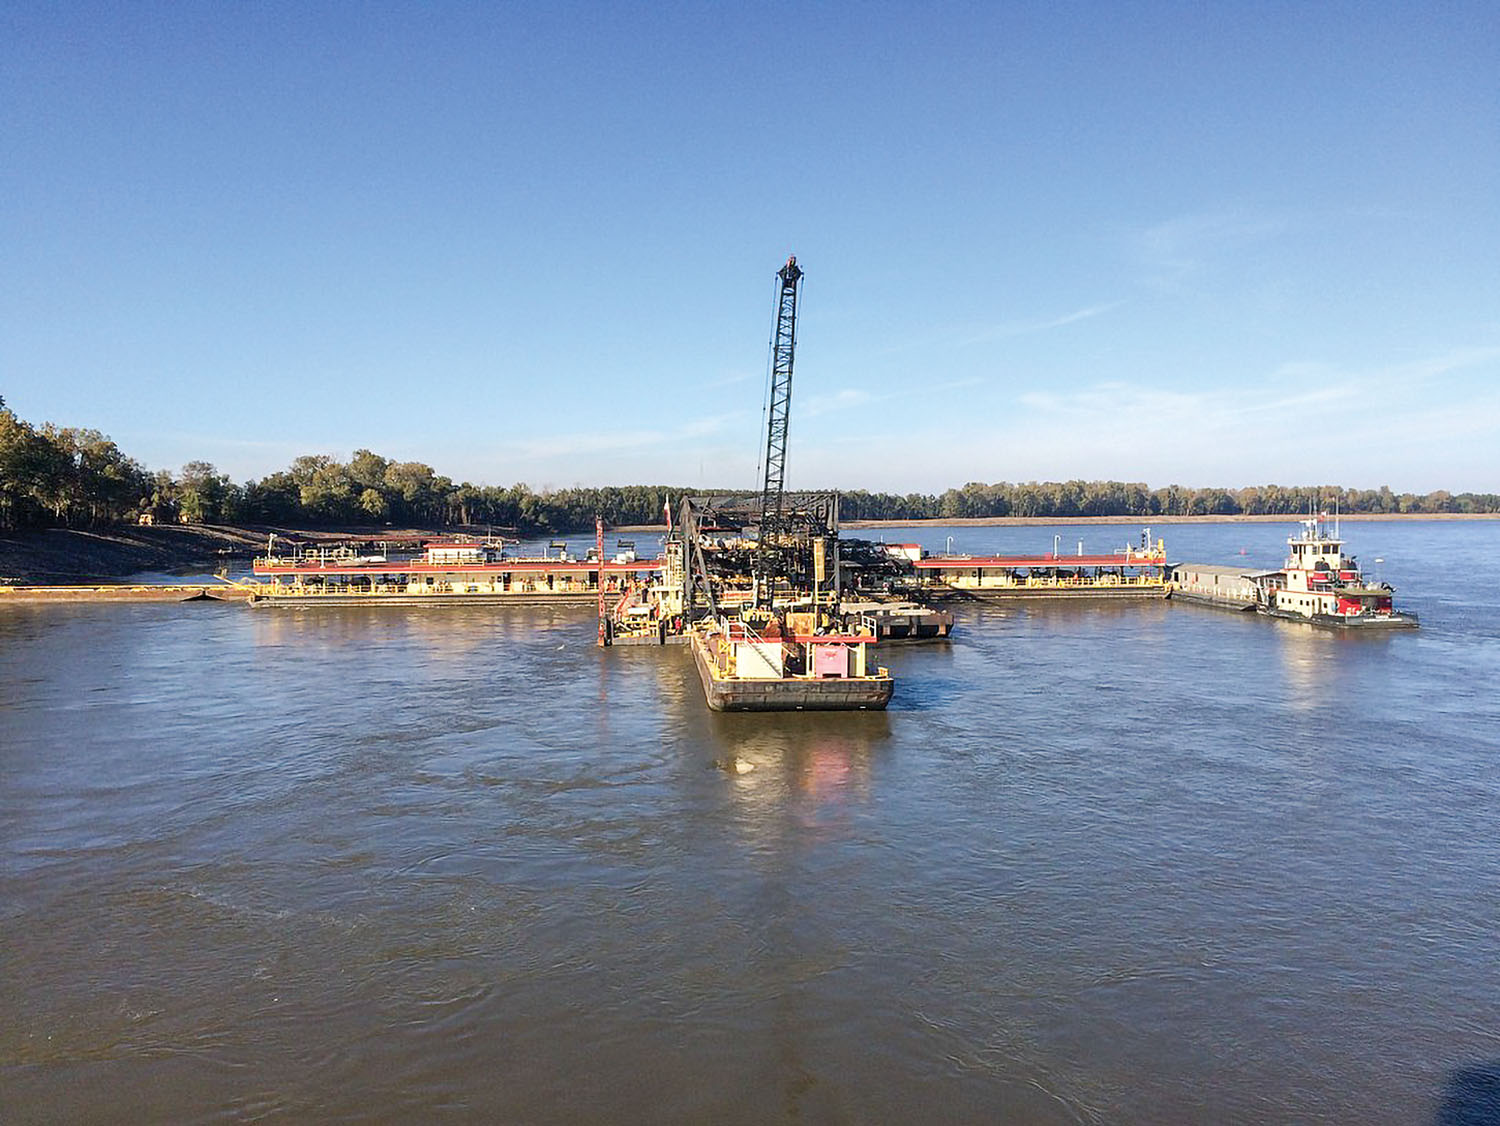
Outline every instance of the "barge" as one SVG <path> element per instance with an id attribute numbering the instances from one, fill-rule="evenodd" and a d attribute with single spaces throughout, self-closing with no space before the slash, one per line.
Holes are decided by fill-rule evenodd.
<path id="1" fill-rule="evenodd" d="M 1167 570 L 1169 596 L 1172 600 L 1188 602 L 1239 612 L 1255 612 L 1259 602 L 1259 588 L 1253 577 L 1242 568 L 1218 565 L 1193 563 L 1171 564 Z"/>
<path id="2" fill-rule="evenodd" d="M 244 597 L 246 591 L 237 586 L 220 586 L 197 584 L 104 584 L 88 586 L 14 586 L 0 583 L 0 605 L 30 603 L 95 603 L 100 602 L 123 603 L 173 603 L 232 600 Z"/>
<path id="3" fill-rule="evenodd" d="M 954 620 L 952 612 L 908 601 L 848 600 L 841 602 L 840 611 L 846 624 L 860 632 L 870 633 L 876 642 L 895 641 L 940 641 L 950 638 Z"/>
<path id="4" fill-rule="evenodd" d="M 885 710 L 893 694 L 893 680 L 887 668 L 868 666 L 868 645 L 875 639 L 867 634 L 779 634 L 773 622 L 760 634 L 742 619 L 718 618 L 697 622 L 689 632 L 691 649 L 710 710 L 719 711 Z"/>
<path id="5" fill-rule="evenodd" d="M 638 560 L 630 550 L 602 562 L 596 552 L 577 560 L 562 549 L 556 557 L 511 557 L 499 542 L 449 538 L 427 542 L 417 553 L 375 551 L 362 553 L 349 547 L 294 549 L 286 554 L 275 554 L 270 545 L 265 556 L 254 559 L 251 570 L 259 582 L 245 586 L 251 603 L 271 605 L 322 604 L 392 604 L 585 602 L 646 584 L 662 567 L 662 560 Z"/>
<path id="6" fill-rule="evenodd" d="M 918 577 L 921 590 L 930 597 L 1087 599 L 1102 598 L 1165 598 L 1168 590 L 1164 541 L 1151 542 L 1147 531 L 1139 547 L 1128 546 L 1109 554 L 1065 556 L 1055 551 L 1049 555 L 980 556 L 949 554 L 911 556 L 902 551 Z"/>

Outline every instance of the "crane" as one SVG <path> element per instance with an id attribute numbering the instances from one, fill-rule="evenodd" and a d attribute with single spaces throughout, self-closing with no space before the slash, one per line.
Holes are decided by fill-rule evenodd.
<path id="1" fill-rule="evenodd" d="M 771 365 L 767 415 L 767 432 L 763 485 L 760 504 L 759 547 L 757 554 L 757 602 L 769 607 L 775 576 L 776 552 L 774 542 L 783 529 L 783 499 L 787 435 L 796 335 L 797 302 L 803 272 L 791 255 L 776 276 L 778 281 L 774 333 L 771 345 Z"/>

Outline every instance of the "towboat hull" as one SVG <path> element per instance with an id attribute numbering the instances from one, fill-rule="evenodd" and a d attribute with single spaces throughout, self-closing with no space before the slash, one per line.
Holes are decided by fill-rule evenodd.
<path id="1" fill-rule="evenodd" d="M 1262 615 L 1276 619 L 1304 623 L 1322 628 L 1360 632 L 1378 632 L 1401 629 L 1415 629 L 1419 627 L 1417 616 L 1409 612 L 1394 612 L 1387 614 L 1363 615 L 1304 614 L 1264 607 L 1258 609 Z"/>

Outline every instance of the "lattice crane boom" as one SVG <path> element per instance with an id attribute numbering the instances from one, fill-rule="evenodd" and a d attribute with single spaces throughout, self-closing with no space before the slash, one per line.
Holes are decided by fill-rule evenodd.
<path id="1" fill-rule="evenodd" d="M 778 272 L 777 307 L 772 345 L 765 467 L 760 516 L 761 543 L 769 545 L 769 537 L 779 531 L 782 521 L 787 436 L 796 335 L 797 303 L 803 272 L 792 255 Z"/>

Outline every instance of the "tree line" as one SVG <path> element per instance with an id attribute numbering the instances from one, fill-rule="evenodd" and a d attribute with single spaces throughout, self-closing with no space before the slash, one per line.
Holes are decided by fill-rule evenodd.
<path id="1" fill-rule="evenodd" d="M 1127 516 L 1298 515 L 1318 508 L 1357 514 L 1473 514 L 1500 513 L 1500 494 L 1438 491 L 1425 494 L 1395 493 L 1387 485 L 1376 489 L 1357 489 L 1334 485 L 1304 486 L 1261 485 L 1235 489 L 1171 486 L 1154 488 L 1142 483 L 1073 480 L 1068 482 L 970 483 L 937 495 L 849 492 L 842 494 L 841 514 L 844 519 L 938 519 L 1000 517 L 1048 517 Z"/>
<path id="2" fill-rule="evenodd" d="M 0 528 L 91 528 L 133 522 L 273 525 L 311 528 L 383 525 L 420 527 L 487 526 L 529 534 L 577 532 L 591 529 L 597 513 L 611 526 L 661 523 L 665 505 L 697 490 L 663 485 L 560 489 L 537 493 L 522 483 L 507 487 L 456 483 L 420 462 L 398 462 L 361 448 L 346 463 L 323 454 L 297 457 L 287 469 L 238 484 L 206 461 L 191 461 L 178 472 L 147 469 L 97 430 L 29 424 L 0 402 Z M 843 492 L 840 511 L 844 519 L 943 519 L 947 518 L 1295 514 L 1336 505 L 1345 513 L 1500 513 L 1500 494 L 1394 493 L 1387 487 L 1363 490 L 1332 486 L 1255 486 L 1233 490 L 1077 480 L 1068 482 L 972 483 L 939 494 Z M 750 490 L 716 490 L 717 495 L 754 495 Z"/>

